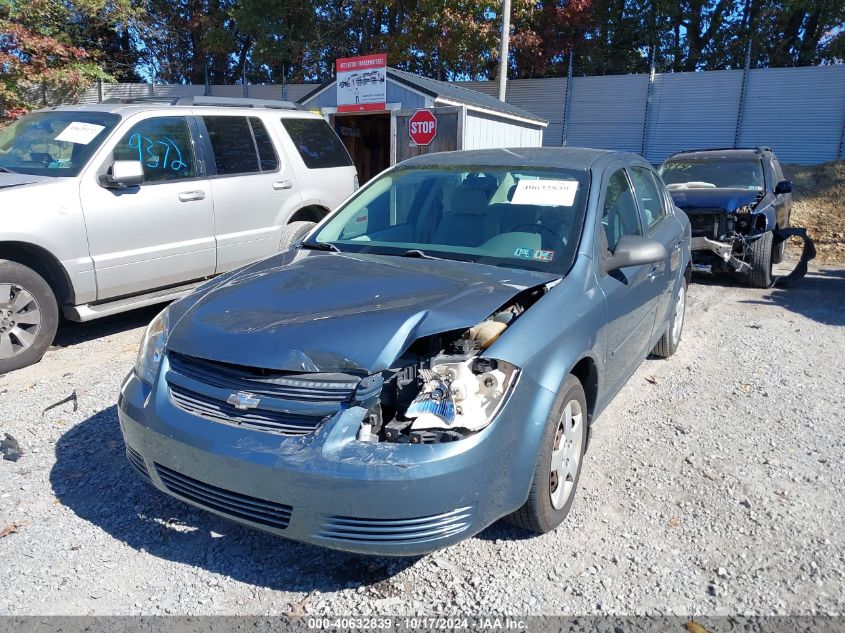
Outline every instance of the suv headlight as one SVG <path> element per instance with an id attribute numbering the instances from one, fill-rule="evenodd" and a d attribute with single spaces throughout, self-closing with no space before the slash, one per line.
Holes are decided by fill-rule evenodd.
<path id="1" fill-rule="evenodd" d="M 169 309 L 165 308 L 152 321 L 147 328 L 142 339 L 135 366 L 135 371 L 139 378 L 148 385 L 152 386 L 162 360 L 169 327 Z"/>

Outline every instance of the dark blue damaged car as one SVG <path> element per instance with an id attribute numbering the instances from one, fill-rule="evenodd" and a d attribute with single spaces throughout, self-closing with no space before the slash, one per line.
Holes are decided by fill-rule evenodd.
<path id="1" fill-rule="evenodd" d="M 154 487 L 195 506 L 287 538 L 354 552 L 400 555 L 421 554 L 469 537 L 501 518 L 541 534 L 563 522 L 574 500 L 591 425 L 648 353 L 669 357 L 680 345 L 690 265 L 690 227 L 653 168 L 638 156 L 597 150 L 552 148 L 468 151 L 425 155 L 406 161 L 376 177 L 286 252 L 213 280 L 163 311 L 147 328 L 136 366 L 119 391 L 119 418 L 130 462 Z"/>

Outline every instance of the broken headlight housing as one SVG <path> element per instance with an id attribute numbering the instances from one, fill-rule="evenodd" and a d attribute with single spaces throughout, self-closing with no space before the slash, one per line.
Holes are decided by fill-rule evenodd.
<path id="1" fill-rule="evenodd" d="M 135 366 L 135 372 L 142 381 L 148 385 L 152 386 L 162 361 L 169 325 L 169 309 L 165 308 L 152 321 L 147 328 L 142 339 Z"/>
<path id="2" fill-rule="evenodd" d="M 436 361 L 430 369 L 420 371 L 421 390 L 405 412 L 405 417 L 411 419 L 411 431 L 441 431 L 460 430 L 474 432 L 481 430 L 491 423 L 513 389 L 519 374 L 518 367 L 504 361 L 483 358 Z"/>

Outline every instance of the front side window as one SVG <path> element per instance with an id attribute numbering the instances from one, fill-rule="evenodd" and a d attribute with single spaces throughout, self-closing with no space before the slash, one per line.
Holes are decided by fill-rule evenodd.
<path id="1" fill-rule="evenodd" d="M 589 186 L 589 174 L 586 170 L 490 166 L 433 166 L 394 169 L 375 179 L 335 213 L 314 239 L 319 243 L 332 243 L 338 250 L 389 255 L 421 255 L 501 266 L 566 274 L 574 261 L 583 226 Z"/>
<path id="2" fill-rule="evenodd" d="M 310 169 L 330 168 L 351 166 L 353 164 L 347 150 L 338 136 L 323 119 L 305 119 L 283 118 L 282 123 L 292 140 L 306 166 Z"/>
<path id="3" fill-rule="evenodd" d="M 754 190 L 762 190 L 765 186 L 762 162 L 759 157 L 743 157 L 739 158 L 721 157 L 712 158 L 684 158 L 670 159 L 660 167 L 659 173 L 669 189 L 686 188 L 732 188 Z"/>
<path id="4" fill-rule="evenodd" d="M 606 187 L 602 219 L 602 225 L 607 241 L 608 250 L 614 251 L 619 240 L 623 235 L 642 235 L 642 229 L 636 202 L 630 182 L 624 170 L 620 169 L 611 176 Z"/>
<path id="5" fill-rule="evenodd" d="M 142 121 L 131 127 L 115 147 L 112 155 L 114 160 L 129 161 L 140 161 L 143 166 L 145 184 L 150 183 L 191 178 L 197 176 L 192 138 L 189 127 L 185 117 L 152 117 Z"/>
<path id="6" fill-rule="evenodd" d="M 97 112 L 52 111 L 34 113 L 23 117 L 0 131 L 0 171 L 43 176 L 76 176 L 120 119 L 119 115 Z"/>
<path id="7" fill-rule="evenodd" d="M 269 135 L 262 121 L 256 117 L 224 116 L 203 116 L 202 119 L 206 127 L 213 152 L 217 175 L 234 175 L 275 171 L 278 167 L 278 158 Z"/>
<path id="8" fill-rule="evenodd" d="M 632 180 L 637 194 L 647 227 L 650 228 L 657 224 L 665 215 L 664 202 L 663 197 L 651 171 L 643 168 L 633 167 L 630 171 Z"/>

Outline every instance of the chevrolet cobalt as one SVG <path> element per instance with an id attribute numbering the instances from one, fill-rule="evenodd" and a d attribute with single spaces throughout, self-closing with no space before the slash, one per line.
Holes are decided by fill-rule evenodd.
<path id="1" fill-rule="evenodd" d="M 556 528 L 571 509 L 591 425 L 648 353 L 669 357 L 680 345 L 690 266 L 690 226 L 651 166 L 637 155 L 594 150 L 548 149 L 485 150 L 430 154 L 407 160 L 373 179 L 288 251 L 214 279 L 164 310 L 147 328 L 135 367 L 119 391 L 119 415 L 129 461 L 151 485 L 190 504 L 280 536 L 333 548 L 365 553 L 407 555 L 427 552 L 469 537 L 502 517 L 539 534 Z"/>

